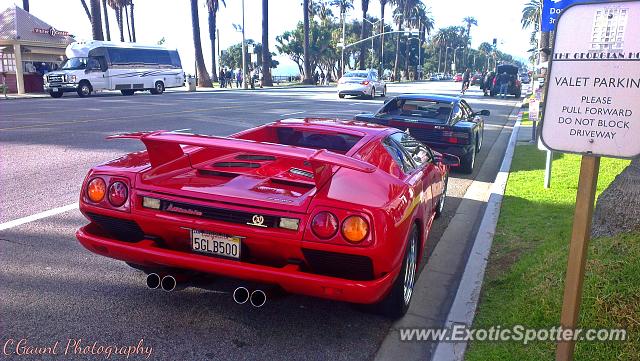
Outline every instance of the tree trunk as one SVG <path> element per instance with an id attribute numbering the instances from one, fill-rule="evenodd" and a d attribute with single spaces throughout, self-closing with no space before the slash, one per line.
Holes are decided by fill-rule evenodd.
<path id="1" fill-rule="evenodd" d="M 362 42 L 360 45 L 359 64 L 359 69 L 361 70 L 365 70 L 366 48 L 367 42 Z M 363 11 L 363 19 L 360 34 L 360 40 L 361 40 L 365 39 L 366 33 L 366 28 L 367 24 L 366 17 L 366 13 L 367 12 Z"/>
<path id="2" fill-rule="evenodd" d="M 105 30 L 106 36 L 106 40 L 109 41 L 111 40 L 110 33 L 110 27 L 108 14 L 107 9 L 108 9 L 107 6 L 106 0 L 102 0 L 102 7 L 104 15 Z"/>
<path id="3" fill-rule="evenodd" d="M 205 65 L 202 50 L 199 22 L 198 5 L 198 0 L 190 0 L 191 6 L 192 27 L 193 33 L 193 37 L 195 53 L 196 69 L 198 73 L 198 82 L 201 87 L 212 87 L 211 79 L 210 78 Z"/>
<path id="4" fill-rule="evenodd" d="M 271 73 L 271 53 L 269 49 L 268 14 L 268 0 L 262 0 L 262 67 L 263 75 L 262 86 L 273 86 L 272 78 Z"/>
<path id="5" fill-rule="evenodd" d="M 130 5 L 129 4 L 130 8 L 131 28 L 132 40 L 134 42 L 136 42 L 135 26 L 134 17 L 134 7 L 133 0 L 131 0 Z"/>
<path id="6" fill-rule="evenodd" d="M 82 4 L 89 21 L 91 22 L 92 20 L 91 13 L 88 6 L 87 5 L 85 0 L 80 0 Z"/>
<path id="7" fill-rule="evenodd" d="M 636 157 L 627 168 L 615 178 L 608 188 L 603 191 L 598 198 L 593 216 L 592 229 L 592 237 L 613 236 L 620 233 L 629 232 L 640 231 L 640 157 Z"/>
<path id="8" fill-rule="evenodd" d="M 99 0 L 90 0 L 91 20 L 93 40 L 104 40 L 102 28 L 102 24 L 100 4 Z"/>
<path id="9" fill-rule="evenodd" d="M 397 34 L 396 41 L 395 58 L 393 74 L 394 76 L 394 80 L 397 81 L 399 80 L 398 71 L 399 62 L 400 44 L 400 39 L 401 35 L 400 31 L 402 30 L 402 21 L 401 19 L 398 25 L 398 29 L 399 33 Z"/>
<path id="10" fill-rule="evenodd" d="M 405 80 L 410 80 L 409 73 L 409 44 L 409 40 L 410 39 L 406 38 L 404 44 L 405 42 L 404 57 L 404 74 Z"/>
<path id="11" fill-rule="evenodd" d="M 382 78 L 384 74 L 384 23 L 385 7 L 386 3 L 385 2 L 381 2 L 381 10 L 380 31 L 380 45 L 379 76 Z"/>
<path id="12" fill-rule="evenodd" d="M 211 79 L 214 83 L 219 81 L 217 73 L 216 60 L 216 35 L 217 19 L 217 15 L 215 9 L 208 9 L 208 26 L 209 36 L 211 44 L 212 54 L 212 70 Z"/>
<path id="13" fill-rule="evenodd" d="M 304 41 L 303 46 L 304 60 L 303 58 L 304 64 L 303 84 L 312 84 L 313 82 L 311 74 L 310 60 L 309 37 L 310 24 L 309 23 L 309 16 L 310 0 L 303 0 L 303 11 Z"/>
<path id="14" fill-rule="evenodd" d="M 127 10 L 127 6 L 125 6 L 124 9 L 125 16 L 126 18 L 127 30 L 129 42 L 132 42 L 132 38 L 130 25 L 129 16 L 129 11 Z"/>
<path id="15" fill-rule="evenodd" d="M 550 45 L 550 33 L 548 32 L 541 32 L 540 42 L 539 46 L 541 50 L 540 51 L 540 62 L 546 62 L 549 60 L 550 50 L 551 52 Z"/>
<path id="16" fill-rule="evenodd" d="M 29 12 L 29 0 L 23 0 L 23 9 L 28 12 Z"/>
<path id="17" fill-rule="evenodd" d="M 120 38 L 120 42 L 124 42 L 125 41 L 124 36 L 124 27 L 122 15 L 122 7 L 120 6 L 118 6 L 116 10 L 116 16 L 119 29 Z"/>

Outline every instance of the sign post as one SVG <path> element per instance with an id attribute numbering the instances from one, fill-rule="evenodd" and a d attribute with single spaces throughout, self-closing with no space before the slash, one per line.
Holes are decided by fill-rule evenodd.
<path id="1" fill-rule="evenodd" d="M 587 3 L 572 1 L 561 1 L 574 4 L 564 8 L 557 20 L 554 47 L 550 63 L 542 125 L 541 140 L 545 147 L 554 151 L 582 154 L 571 241 L 569 251 L 561 318 L 561 327 L 566 330 L 575 330 L 578 322 L 584 276 L 599 167 L 600 157 L 632 158 L 640 154 L 640 100 L 640 37 L 635 36 L 640 32 L 640 0 Z M 555 361 L 567 361 L 572 359 L 575 346 L 573 338 L 559 340 Z"/>

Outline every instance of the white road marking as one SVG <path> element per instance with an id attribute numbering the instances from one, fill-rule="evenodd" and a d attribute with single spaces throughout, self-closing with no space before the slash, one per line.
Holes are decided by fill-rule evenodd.
<path id="1" fill-rule="evenodd" d="M 306 111 L 298 111 L 296 112 L 287 113 L 283 114 L 280 114 L 280 116 L 286 116 L 298 114 L 304 113 Z"/>
<path id="2" fill-rule="evenodd" d="M 19 226 L 23 224 L 38 220 L 76 209 L 78 209 L 78 203 L 76 202 L 71 204 L 55 208 L 39 213 L 0 224 L 0 231 L 8 229 Z"/>

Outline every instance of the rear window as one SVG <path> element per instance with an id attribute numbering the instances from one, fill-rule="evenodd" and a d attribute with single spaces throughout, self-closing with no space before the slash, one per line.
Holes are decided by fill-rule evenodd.
<path id="1" fill-rule="evenodd" d="M 427 100 L 401 99 L 394 102 L 390 102 L 380 115 L 388 114 L 397 116 L 415 118 L 421 118 L 440 121 L 444 123 L 448 121 L 453 107 L 451 103 Z"/>
<path id="2" fill-rule="evenodd" d="M 278 143 L 280 144 L 317 149 L 325 149 L 340 153 L 347 153 L 361 138 L 361 137 L 348 134 L 338 133 L 331 133 L 331 134 L 302 130 L 291 128 L 277 128 Z"/>
<path id="3" fill-rule="evenodd" d="M 353 77 L 362 78 L 366 78 L 368 77 L 368 73 L 366 72 L 348 72 L 343 75 L 345 77 Z"/>

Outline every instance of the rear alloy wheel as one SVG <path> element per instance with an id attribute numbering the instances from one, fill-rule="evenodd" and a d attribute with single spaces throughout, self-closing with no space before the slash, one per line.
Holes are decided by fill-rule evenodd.
<path id="1" fill-rule="evenodd" d="M 472 174 L 475 163 L 476 154 L 475 147 L 474 148 L 474 149 L 469 152 L 468 153 L 464 158 L 464 159 L 461 165 L 461 169 L 463 173 L 468 174 Z"/>
<path id="2" fill-rule="evenodd" d="M 61 98 L 63 96 L 63 92 L 61 91 L 53 92 L 55 91 L 50 91 L 49 93 L 51 97 L 56 98 Z"/>
<path id="3" fill-rule="evenodd" d="M 157 81 L 154 86 L 154 88 L 150 90 L 151 94 L 158 95 L 163 93 L 165 88 L 163 83 L 161 81 Z"/>
<path id="4" fill-rule="evenodd" d="M 135 91 L 130 89 L 125 89 L 121 90 L 122 95 L 127 96 L 129 96 L 134 95 Z"/>
<path id="5" fill-rule="evenodd" d="M 435 216 L 436 218 L 440 217 L 443 211 L 445 202 L 446 200 L 446 196 L 448 184 L 448 174 L 444 177 L 443 183 L 444 183 L 442 195 L 441 195 L 437 206 L 435 210 Z"/>
<path id="6" fill-rule="evenodd" d="M 91 87 L 89 83 L 85 81 L 80 84 L 77 90 L 78 95 L 81 97 L 86 97 L 90 95 L 91 95 L 92 90 Z"/>
<path id="7" fill-rule="evenodd" d="M 418 247 L 419 236 L 417 227 L 414 225 L 409 234 L 403 262 L 401 268 L 401 270 L 388 295 L 381 301 L 373 306 L 374 312 L 392 318 L 396 319 L 405 315 L 409 307 L 414 290 L 415 282 L 417 277 Z"/>
<path id="8" fill-rule="evenodd" d="M 372 87 L 371 92 L 369 96 L 370 99 L 374 99 L 375 97 L 375 87 Z"/>

